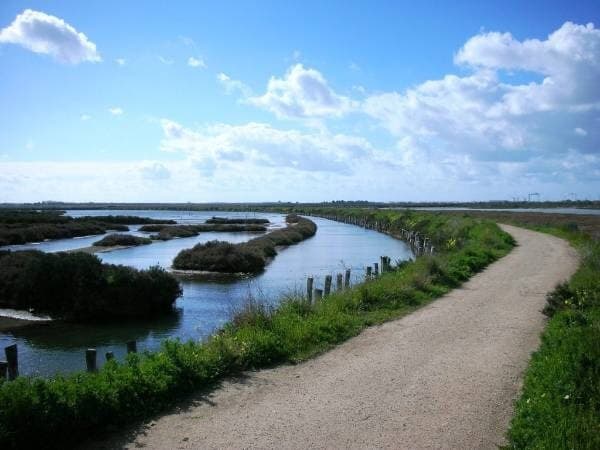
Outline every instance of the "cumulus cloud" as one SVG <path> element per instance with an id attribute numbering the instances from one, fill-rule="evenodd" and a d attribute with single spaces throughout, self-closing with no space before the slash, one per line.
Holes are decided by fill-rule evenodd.
<path id="1" fill-rule="evenodd" d="M 232 94 L 238 92 L 244 97 L 247 97 L 251 95 L 251 90 L 246 84 L 241 81 L 233 79 L 226 74 L 222 72 L 217 75 L 217 81 L 222 85 L 225 90 L 226 94 Z"/>
<path id="2" fill-rule="evenodd" d="M 11 24 L 0 31 L 0 43 L 10 43 L 20 45 L 36 53 L 49 55 L 63 63 L 77 64 L 83 62 L 98 62 L 102 59 L 97 51 L 96 45 L 87 38 L 85 34 L 77 31 L 74 27 L 57 17 L 41 12 L 28 9 L 17 16 Z"/>
<path id="3" fill-rule="evenodd" d="M 588 179 L 599 171 L 598 153 L 599 149 L 598 134 L 594 132 L 590 139 L 574 141 L 575 136 L 585 136 L 594 126 L 600 105 L 600 31 L 592 25 L 578 25 L 567 22 L 544 40 L 532 39 L 520 41 L 508 33 L 485 33 L 470 38 L 455 56 L 455 62 L 470 69 L 471 73 L 461 76 L 449 74 L 438 80 L 430 80 L 401 92 L 385 92 L 369 96 L 362 102 L 362 110 L 399 140 L 410 143 L 410 150 L 397 148 L 409 161 L 416 160 L 423 168 L 428 160 L 449 171 L 448 161 L 457 166 L 467 179 L 506 181 L 522 184 L 526 180 L 533 182 L 545 182 L 544 177 L 557 177 L 560 172 L 568 172 L 581 179 Z M 510 84 L 509 72 L 526 72 L 525 77 L 538 77 L 539 81 Z M 565 160 L 577 159 L 587 164 L 560 164 Z"/>
<path id="4" fill-rule="evenodd" d="M 121 107 L 112 107 L 107 110 L 114 116 L 118 116 L 123 115 L 124 111 Z"/>
<path id="5" fill-rule="evenodd" d="M 301 64 L 294 64 L 282 78 L 272 77 L 269 81 L 264 95 L 248 98 L 250 104 L 269 110 L 281 118 L 315 118 L 331 116 L 341 116 L 353 110 L 358 104 L 347 97 L 339 95 L 332 90 L 324 76 L 317 70 L 305 67 Z"/>
<path id="6" fill-rule="evenodd" d="M 164 136 L 160 147 L 165 151 L 182 152 L 192 159 L 203 171 L 212 173 L 219 167 L 240 164 L 257 166 L 286 168 L 298 171 L 313 171 L 343 173 L 351 173 L 354 167 L 363 160 L 374 157 L 374 150 L 368 141 L 360 137 L 327 133 L 304 133 L 297 130 L 282 130 L 263 123 L 250 123 L 242 125 L 217 124 L 197 130 L 192 130 L 170 120 L 163 120 L 162 125 Z"/>
<path id="7" fill-rule="evenodd" d="M 206 68 L 206 64 L 202 58 L 190 57 L 189 57 L 187 62 L 188 66 L 196 68 Z"/>

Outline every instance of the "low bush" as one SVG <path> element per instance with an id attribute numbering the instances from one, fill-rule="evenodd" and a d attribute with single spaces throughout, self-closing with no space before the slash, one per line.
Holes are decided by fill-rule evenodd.
<path id="1" fill-rule="evenodd" d="M 104 264 L 95 256 L 80 252 L 68 253 L 45 253 L 38 251 L 20 251 L 0 253 L 0 307 L 29 310 L 47 314 L 55 318 L 71 320 L 89 320 L 93 321 L 111 319 L 145 317 L 170 311 L 175 300 L 181 293 L 181 288 L 174 277 L 159 267 L 154 267 L 147 270 L 140 270 L 118 265 Z"/>
<path id="2" fill-rule="evenodd" d="M 193 270 L 229 273 L 257 273 L 263 270 L 267 263 L 269 258 L 276 256 L 276 246 L 292 245 L 316 234 L 316 225 L 310 220 L 294 215 L 288 215 L 285 220 L 288 224 L 286 228 L 273 231 L 267 234 L 244 243 L 232 244 L 220 241 L 214 241 L 198 244 L 191 249 L 182 250 L 173 261 L 173 267 L 180 270 Z"/>
<path id="3" fill-rule="evenodd" d="M 270 220 L 262 218 L 229 218 L 217 217 L 213 217 L 210 219 L 206 220 L 206 224 L 268 224 Z"/>
<path id="4" fill-rule="evenodd" d="M 110 234 L 102 239 L 93 243 L 94 246 L 110 247 L 113 246 L 135 246 L 151 244 L 152 240 L 150 239 L 132 235 L 128 234 Z"/>

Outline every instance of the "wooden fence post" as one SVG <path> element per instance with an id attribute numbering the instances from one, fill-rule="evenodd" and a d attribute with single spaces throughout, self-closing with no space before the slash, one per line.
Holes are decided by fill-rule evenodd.
<path id="1" fill-rule="evenodd" d="M 95 372 L 97 369 L 96 364 L 97 350 L 95 349 L 87 349 L 85 353 L 87 371 L 90 372 Z"/>
<path id="2" fill-rule="evenodd" d="M 373 267 L 369 266 L 366 269 L 366 278 L 368 281 L 371 277 L 372 273 L 372 268 Z"/>
<path id="3" fill-rule="evenodd" d="M 137 344 L 135 340 L 133 341 L 131 341 L 127 342 L 127 353 L 136 353 L 137 351 Z"/>
<path id="4" fill-rule="evenodd" d="M 346 269 L 345 274 L 344 284 L 345 288 L 349 288 L 350 287 L 351 269 Z"/>
<path id="5" fill-rule="evenodd" d="M 313 298 L 313 283 L 314 281 L 313 277 L 308 277 L 307 280 L 307 297 L 308 303 L 312 303 Z"/>
<path id="6" fill-rule="evenodd" d="M 0 380 L 5 380 L 7 376 L 8 363 L 5 361 L 0 361 Z"/>
<path id="7" fill-rule="evenodd" d="M 8 379 L 13 380 L 19 375 L 18 364 L 18 350 L 16 344 L 12 344 L 12 345 L 5 347 L 5 352 L 8 368 Z"/>
<path id="8" fill-rule="evenodd" d="M 329 295 L 331 290 L 332 279 L 332 275 L 326 275 L 325 279 L 324 288 L 324 292 L 323 294 L 325 297 Z"/>
<path id="9" fill-rule="evenodd" d="M 343 288 L 343 275 L 340 273 L 338 273 L 336 277 L 336 285 L 337 291 L 341 291 Z"/>
<path id="10" fill-rule="evenodd" d="M 379 274 L 379 265 L 376 261 L 376 263 L 374 263 L 374 275 L 376 278 Z"/>
<path id="11" fill-rule="evenodd" d="M 385 256 L 381 256 L 380 259 L 380 270 L 382 274 L 387 270 L 385 266 Z"/>
<path id="12" fill-rule="evenodd" d="M 322 299 L 323 295 L 323 290 L 319 289 L 315 289 L 314 292 L 314 299 L 315 303 Z"/>

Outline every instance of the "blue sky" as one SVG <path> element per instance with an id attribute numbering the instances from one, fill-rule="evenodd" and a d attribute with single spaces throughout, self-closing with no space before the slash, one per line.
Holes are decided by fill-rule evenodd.
<path id="1" fill-rule="evenodd" d="M 596 2 L 418 2 L 176 2 L 46 1 L 16 2 L 3 0 L 0 7 L 0 201 L 240 201 L 361 199 L 391 201 L 511 199 L 539 191 L 546 200 L 569 197 L 600 198 L 600 62 L 600 9 Z"/>

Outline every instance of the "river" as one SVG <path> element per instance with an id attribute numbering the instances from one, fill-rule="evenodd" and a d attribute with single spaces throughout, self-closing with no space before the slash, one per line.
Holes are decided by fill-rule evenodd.
<path id="1" fill-rule="evenodd" d="M 139 351 L 156 350 L 164 339 L 173 338 L 197 341 L 211 334 L 228 320 L 235 309 L 250 297 L 258 298 L 274 304 L 283 296 L 294 291 L 304 293 L 307 277 L 313 275 L 316 287 L 322 287 L 326 274 L 336 274 L 348 268 L 352 269 L 352 280 L 355 284 L 364 278 L 365 267 L 379 261 L 381 255 L 390 256 L 393 262 L 412 258 L 411 250 L 402 242 L 380 233 L 350 225 L 318 218 L 310 218 L 319 226 L 316 235 L 296 245 L 282 249 L 265 271 L 257 276 L 245 279 L 204 281 L 182 280 L 183 296 L 177 300 L 173 314 L 159 319 L 96 324 L 55 323 L 31 326 L 0 334 L 0 349 L 15 342 L 18 346 L 20 371 L 21 375 L 37 375 L 46 376 L 85 369 L 85 348 L 97 348 L 101 364 L 105 352 L 112 351 L 119 360 L 125 355 L 125 342 L 136 339 Z M 109 263 L 126 265 L 142 269 L 158 264 L 168 269 L 176 254 L 182 249 L 191 247 L 197 243 L 217 239 L 240 243 L 258 235 L 251 233 L 206 233 L 194 237 L 174 240 L 98 254 L 102 260 Z M 121 215 L 132 215 L 154 218 L 173 219 L 180 223 L 202 223 L 215 212 L 132 210 L 117 212 Z M 11 247 L 15 250 L 31 248 L 52 252 L 89 246 L 101 236 L 65 239 Z M 284 226 L 284 215 L 268 213 L 219 213 L 222 217 L 263 217 L 269 219 L 274 227 Z M 106 210 L 66 211 L 70 216 L 107 215 Z M 138 226 L 130 226 L 132 234 L 147 235 L 138 231 Z"/>

